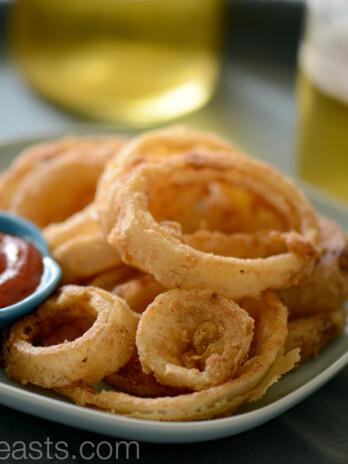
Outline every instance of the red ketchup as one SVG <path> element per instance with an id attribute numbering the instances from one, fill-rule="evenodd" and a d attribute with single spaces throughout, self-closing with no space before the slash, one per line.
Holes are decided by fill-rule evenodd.
<path id="1" fill-rule="evenodd" d="M 40 282 L 43 270 L 42 256 L 38 250 L 29 241 L 22 238 L 2 233 L 0 233 L 0 308 L 6 307 L 20 301 L 30 295 L 36 289 Z"/>

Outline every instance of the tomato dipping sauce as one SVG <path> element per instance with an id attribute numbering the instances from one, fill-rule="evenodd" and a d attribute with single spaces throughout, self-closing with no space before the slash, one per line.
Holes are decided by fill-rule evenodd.
<path id="1" fill-rule="evenodd" d="M 43 271 L 42 255 L 30 241 L 16 236 L 5 234 L 0 232 L 0 308 L 4 308 L 22 300 L 34 292 L 40 282 Z"/>

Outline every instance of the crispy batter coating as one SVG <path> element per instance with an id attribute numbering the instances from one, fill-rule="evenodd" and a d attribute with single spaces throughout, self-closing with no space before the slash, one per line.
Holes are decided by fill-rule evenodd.
<path id="1" fill-rule="evenodd" d="M 88 137 L 65 139 L 35 147 L 24 152 L 0 178 L 0 206 L 29 219 L 39 226 L 44 227 L 50 223 L 62 221 L 74 213 L 80 210 L 93 200 L 97 182 L 107 162 L 119 153 L 119 149 L 125 144 L 125 139 L 118 137 Z"/>
<path id="2" fill-rule="evenodd" d="M 143 370 L 138 355 L 134 355 L 126 365 L 113 374 L 104 378 L 108 383 L 123 391 L 138 396 L 151 397 L 175 396 L 187 392 L 187 389 L 166 386 L 159 383 L 156 379 L 153 374 L 146 374 Z"/>
<path id="3" fill-rule="evenodd" d="M 287 333 L 287 309 L 273 293 L 267 292 L 263 298 L 248 308 L 250 314 L 256 321 L 253 345 L 249 358 L 243 366 L 238 376 L 220 385 L 197 392 L 189 393 L 173 397 L 143 398 L 124 393 L 112 391 L 103 391 L 99 393 L 93 388 L 86 385 L 72 386 L 56 389 L 60 393 L 70 398 L 80 405 L 94 406 L 104 411 L 138 418 L 169 421 L 181 421 L 211 419 L 227 412 L 234 412 L 243 402 L 255 401 L 265 393 L 268 387 L 278 380 L 281 375 L 292 369 L 299 359 L 298 349 L 296 349 L 284 354 L 283 346 Z"/>
<path id="4" fill-rule="evenodd" d="M 288 306 L 291 318 L 310 316 L 325 312 L 331 312 L 341 307 L 348 297 L 348 244 L 347 237 L 337 224 L 325 218 L 320 218 L 321 236 L 321 241 L 319 247 L 320 253 L 320 257 L 312 273 L 307 276 L 303 277 L 297 285 L 285 290 L 281 290 L 279 294 L 282 300 Z"/>
<path id="5" fill-rule="evenodd" d="M 33 313 L 21 319 L 12 326 L 4 340 L 3 349 L 7 375 L 23 384 L 30 383 L 47 388 L 51 388 L 71 384 L 82 381 L 95 384 L 127 363 L 135 351 L 135 333 L 138 322 L 138 316 L 130 310 L 126 303 L 116 296 L 97 288 L 91 287 L 64 286 L 57 294 L 46 301 Z M 55 333 L 59 329 L 60 336 Z M 91 325 L 94 318 L 95 322 Z"/>
<path id="6" fill-rule="evenodd" d="M 227 300 L 208 290 L 203 291 L 191 290 L 187 291 L 173 290 L 161 294 L 151 303 L 141 317 L 137 331 L 136 342 L 141 363 L 145 373 L 153 373 L 158 381 L 166 385 L 179 387 L 183 386 L 195 390 L 199 390 L 220 384 L 236 375 L 247 357 L 253 336 L 254 320 L 234 302 Z"/>
<path id="7" fill-rule="evenodd" d="M 318 355 L 319 351 L 334 338 L 340 335 L 343 330 L 346 318 L 346 313 L 344 309 L 338 309 L 330 312 L 319 313 L 309 317 L 301 317 L 290 320 L 288 324 L 288 328 L 289 332 L 285 344 L 285 349 L 290 350 L 296 347 L 300 347 L 301 363 L 305 362 Z"/>
<path id="8" fill-rule="evenodd" d="M 164 293 L 167 289 L 158 282 L 157 282 L 151 274 L 144 274 L 138 277 L 137 277 L 115 287 L 112 292 L 125 300 L 132 310 L 139 314 L 143 313 L 146 309 L 160 293 Z"/>
<path id="9" fill-rule="evenodd" d="M 282 375 L 318 354 L 320 349 L 343 331 L 346 313 L 341 307 L 348 296 L 348 239 L 337 225 L 317 215 L 303 194 L 286 178 L 269 166 L 243 155 L 228 142 L 212 134 L 175 126 L 145 133 L 128 142 L 122 137 L 71 137 L 42 144 L 25 151 L 0 178 L 0 207 L 24 215 L 41 226 L 52 254 L 63 269 L 62 283 L 75 283 L 62 287 L 35 311 L 6 330 L 3 338 L 4 366 L 9 377 L 18 381 L 56 390 L 78 404 L 129 417 L 167 421 L 186 421 L 219 418 L 231 415 L 244 403 L 258 400 Z M 110 384 L 108 391 L 92 386 L 104 379 Z"/>
<path id="10" fill-rule="evenodd" d="M 140 163 L 152 161 L 160 162 L 165 159 L 191 150 L 200 149 L 210 149 L 216 151 L 223 150 L 227 152 L 236 153 L 237 151 L 228 141 L 223 139 L 212 133 L 195 130 L 178 125 L 158 130 L 150 131 L 139 136 L 130 141 L 121 151 L 118 157 L 109 163 L 102 176 L 98 185 L 96 196 L 96 203 L 98 208 L 100 224 L 105 235 L 107 235 L 113 227 L 117 216 L 117 211 L 112 208 L 115 203 L 115 193 L 121 188 L 125 180 L 132 171 L 134 167 Z"/>
<path id="11" fill-rule="evenodd" d="M 159 164 L 144 163 L 135 170 L 120 192 L 114 208 L 118 209 L 118 217 L 113 229 L 108 238 L 109 242 L 118 249 L 124 262 L 153 274 L 158 281 L 167 288 L 200 289 L 210 289 L 227 298 L 240 298 L 246 296 L 256 296 L 266 289 L 287 287 L 305 273 L 310 272 L 314 264 L 317 253 L 315 246 L 318 234 L 317 218 L 313 210 L 303 195 L 289 182 L 270 168 L 260 163 L 243 157 L 211 152 L 201 152 L 164 160 Z M 158 223 L 149 210 L 149 201 L 151 189 L 158 181 L 179 182 L 184 186 L 193 183 L 206 183 L 220 179 L 233 183 L 238 182 L 262 195 L 286 214 L 291 214 L 291 221 L 297 221 L 297 232 L 293 230 L 277 234 L 277 239 L 286 243 L 288 252 L 266 258 L 247 259 L 220 256 L 202 252 L 182 243 L 169 225 Z"/>

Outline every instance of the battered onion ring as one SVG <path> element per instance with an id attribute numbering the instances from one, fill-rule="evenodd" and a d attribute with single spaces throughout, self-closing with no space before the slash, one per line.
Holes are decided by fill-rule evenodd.
<path id="1" fill-rule="evenodd" d="M 59 264 L 62 270 L 62 283 L 75 283 L 120 265 L 122 262 L 120 256 L 114 248 L 106 241 L 101 232 L 96 216 L 95 207 L 93 203 L 82 210 L 76 213 L 61 223 L 52 223 L 43 230 L 43 234 L 50 247 L 51 253 L 54 258 Z"/>
<path id="2" fill-rule="evenodd" d="M 126 392 L 141 396 L 149 397 L 170 396 L 174 396 L 184 392 L 183 388 L 170 387 L 159 383 L 152 373 L 145 373 L 142 368 L 138 355 L 136 353 L 127 364 L 115 373 L 105 378 L 107 382 Z M 155 298 L 159 294 L 167 290 L 154 279 L 152 275 L 147 274 L 135 278 L 128 281 L 115 287 L 113 293 L 124 299 L 132 310 L 138 313 L 142 313 Z"/>
<path id="3" fill-rule="evenodd" d="M 234 302 L 227 300 L 208 290 L 204 291 L 191 290 L 187 291 L 177 290 L 172 290 L 158 296 L 142 315 L 138 327 L 136 339 L 139 358 L 145 373 L 152 372 L 160 383 L 170 386 L 185 387 L 198 391 L 221 383 L 237 375 L 239 370 L 247 357 L 253 336 L 254 323 L 252 318 Z"/>
<path id="4" fill-rule="evenodd" d="M 0 177 L 0 209 L 9 209 L 12 199 L 26 175 L 34 169 L 40 164 L 59 155 L 63 152 L 72 147 L 78 143 L 78 139 L 74 137 L 67 137 L 60 140 L 51 141 L 36 145 L 30 147 L 17 156 L 11 165 Z"/>
<path id="5" fill-rule="evenodd" d="M 101 232 L 93 235 L 78 236 L 67 241 L 52 251 L 52 256 L 58 263 L 62 270 L 62 283 L 69 283 L 77 282 L 83 279 L 94 276 L 99 273 L 111 269 L 118 265 L 122 264 L 122 260 L 116 250 L 106 241 Z"/>
<path id="6" fill-rule="evenodd" d="M 191 247 L 206 253 L 213 253 L 222 256 L 231 256 L 239 258 L 247 259 L 264 258 L 286 252 L 286 248 L 285 244 L 273 238 L 269 231 L 261 231 L 253 233 L 239 233 L 225 234 L 218 231 L 211 232 L 204 230 L 199 230 L 193 234 L 186 234 L 181 237 L 181 241 Z"/>
<path id="7" fill-rule="evenodd" d="M 119 150 L 124 143 L 125 139 L 99 137 L 101 138 L 92 138 L 80 139 L 66 150 L 60 151 L 56 157 L 44 158 L 44 162 L 37 162 L 23 175 L 17 184 L 9 203 L 8 209 L 31 220 L 41 227 L 43 227 L 52 222 L 59 222 L 64 220 L 72 214 L 80 210 L 93 200 L 97 181 L 107 161 L 116 156 Z"/>
<path id="8" fill-rule="evenodd" d="M 317 256 L 316 244 L 319 231 L 316 214 L 304 196 L 295 188 L 293 184 L 271 168 L 259 162 L 239 156 L 228 155 L 221 153 L 202 152 L 195 154 L 185 154 L 180 157 L 174 157 L 159 164 L 147 163 L 138 167 L 119 193 L 113 209 L 118 211 L 117 220 L 108 238 L 109 242 L 117 248 L 125 262 L 153 274 L 158 281 L 168 288 L 197 289 L 212 289 L 225 298 L 240 298 L 244 296 L 257 296 L 267 288 L 283 288 L 295 283 L 302 275 L 311 271 Z M 202 252 L 181 243 L 169 228 L 156 222 L 149 210 L 149 190 L 156 182 L 169 180 L 183 184 L 195 182 L 206 183 L 212 180 L 230 183 L 239 183 L 259 194 L 285 214 L 289 215 L 298 222 L 297 230 L 286 233 L 273 234 L 276 239 L 285 242 L 289 252 L 263 259 L 245 259 L 219 256 Z"/>
<path id="9" fill-rule="evenodd" d="M 135 165 L 145 161 L 161 160 L 181 153 L 187 151 L 199 149 L 223 150 L 229 152 L 236 152 L 231 143 L 211 133 L 189 129 L 183 126 L 174 126 L 163 129 L 152 131 L 143 134 L 129 142 L 121 151 L 118 157 L 110 162 L 104 172 L 98 184 L 96 196 L 96 203 L 98 208 L 100 223 L 103 231 L 106 235 L 111 230 L 116 220 L 117 214 L 113 214 L 112 211 L 115 200 L 115 192 L 122 187 L 124 180 L 130 173 Z"/>
<path id="10" fill-rule="evenodd" d="M 3 349 L 7 375 L 23 384 L 30 383 L 47 388 L 57 387 L 82 381 L 94 384 L 126 364 L 133 354 L 135 349 L 135 334 L 138 321 L 138 316 L 130 310 L 126 303 L 118 297 L 99 289 L 91 287 L 66 286 L 61 289 L 57 295 L 52 297 L 39 307 L 36 312 L 23 318 L 13 325 L 5 339 Z M 38 338 L 43 331 L 47 331 L 47 325 L 54 322 L 55 317 L 69 316 L 70 312 L 96 316 L 96 320 L 92 327 L 80 337 L 70 342 L 64 342 L 51 346 L 34 346 L 33 341 Z"/>
<path id="11" fill-rule="evenodd" d="M 165 292 L 167 289 L 154 279 L 153 275 L 147 274 L 128 281 L 115 287 L 112 292 L 125 300 L 131 309 L 135 312 L 140 314 L 144 312 L 150 303 L 161 293 Z"/>
<path id="12" fill-rule="evenodd" d="M 288 330 L 289 332 L 285 344 L 285 349 L 290 350 L 296 347 L 300 348 L 301 363 L 305 362 L 318 355 L 319 351 L 334 338 L 338 336 L 342 333 L 345 324 L 346 312 L 342 309 L 338 309 L 330 312 L 318 313 L 310 317 L 296 318 L 288 322 Z"/>
<path id="13" fill-rule="evenodd" d="M 105 290 L 113 293 L 124 298 L 130 307 L 127 299 L 115 292 L 113 290 L 119 286 L 122 286 L 123 283 L 129 281 L 139 275 L 140 273 L 137 269 L 133 268 L 122 263 L 116 267 L 109 270 L 101 273 L 97 275 L 90 279 L 85 280 L 84 284 L 92 286 L 98 287 Z M 131 308 L 133 311 L 135 309 Z"/>
<path id="14" fill-rule="evenodd" d="M 251 310 L 251 315 L 256 321 L 253 349 L 250 356 L 241 369 L 238 377 L 218 386 L 197 392 L 172 397 L 158 398 L 153 399 L 136 397 L 125 393 L 106 391 L 99 392 L 88 386 L 70 386 L 58 389 L 60 393 L 70 398 L 80 405 L 91 405 L 108 412 L 146 419 L 172 421 L 181 421 L 210 419 L 225 413 L 235 411 L 242 403 L 255 400 L 262 396 L 270 385 L 277 381 L 280 376 L 293 368 L 295 363 L 299 360 L 298 350 L 292 350 L 285 355 L 281 352 L 287 333 L 287 309 L 273 293 L 267 292 Z"/>
<path id="15" fill-rule="evenodd" d="M 325 312 L 330 313 L 341 307 L 348 296 L 348 250 L 347 237 L 338 225 L 323 217 L 319 217 L 319 222 L 321 233 L 321 239 L 318 246 L 320 257 L 315 267 L 310 275 L 303 277 L 297 285 L 286 289 L 280 290 L 279 295 L 288 308 L 291 318 L 308 317 Z M 263 231 L 247 234 L 243 233 L 227 234 L 200 230 L 193 234 L 180 236 L 180 230 L 175 232 L 182 242 L 202 251 L 211 252 L 224 256 L 233 256 L 245 258 L 265 257 L 283 252 L 284 244 L 276 241 L 268 231 Z M 171 229 L 175 231 L 175 222 Z"/>
<path id="16" fill-rule="evenodd" d="M 239 232 L 246 232 L 250 233 L 262 230 L 275 230 L 285 232 L 290 229 L 296 228 L 296 222 L 292 223 L 292 217 L 279 212 L 268 203 L 263 200 L 261 196 L 251 191 L 229 184 L 218 182 L 199 183 L 195 182 L 183 186 L 178 182 L 165 182 L 151 186 L 150 210 L 157 222 L 172 221 L 179 223 L 184 234 L 191 234 L 200 229 L 214 231 L 218 231 L 228 234 Z"/>
<path id="17" fill-rule="evenodd" d="M 148 397 L 152 397 L 175 396 L 179 394 L 185 393 L 184 389 L 166 386 L 159 383 L 153 375 L 144 373 L 138 355 L 134 355 L 126 365 L 113 374 L 105 378 L 106 382 L 125 392 L 140 396 Z"/>
<path id="18" fill-rule="evenodd" d="M 288 308 L 291 317 L 313 316 L 322 312 L 331 312 L 342 306 L 348 297 L 348 242 L 347 237 L 337 224 L 325 218 L 319 218 L 322 238 L 319 245 L 320 257 L 313 271 L 310 275 L 303 277 L 297 285 L 279 292 L 279 295 Z"/>
<path id="19" fill-rule="evenodd" d="M 64 221 L 57 223 L 52 223 L 42 230 L 43 235 L 51 250 L 53 250 L 67 241 L 75 237 L 80 236 L 93 235 L 100 232 L 100 228 L 98 222 L 94 204 L 90 203 L 83 210 L 79 211 L 72 215 Z"/>

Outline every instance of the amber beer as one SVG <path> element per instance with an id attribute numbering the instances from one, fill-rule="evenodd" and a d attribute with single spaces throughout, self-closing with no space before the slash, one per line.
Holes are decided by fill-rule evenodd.
<path id="1" fill-rule="evenodd" d="M 299 56 L 299 70 L 297 86 L 299 111 L 299 168 L 300 174 L 303 178 L 324 188 L 348 200 L 348 4 L 344 1 L 321 2 L 311 0 L 308 5 L 308 16 L 306 29 Z"/>
<path id="2" fill-rule="evenodd" d="M 54 102 L 76 112 L 95 118 L 129 124 L 144 125 L 166 120 L 194 110 L 207 102 L 213 92 L 219 73 L 222 12 L 223 0 L 17 0 L 13 11 L 12 34 L 14 53 L 21 70 L 34 88 Z"/>

